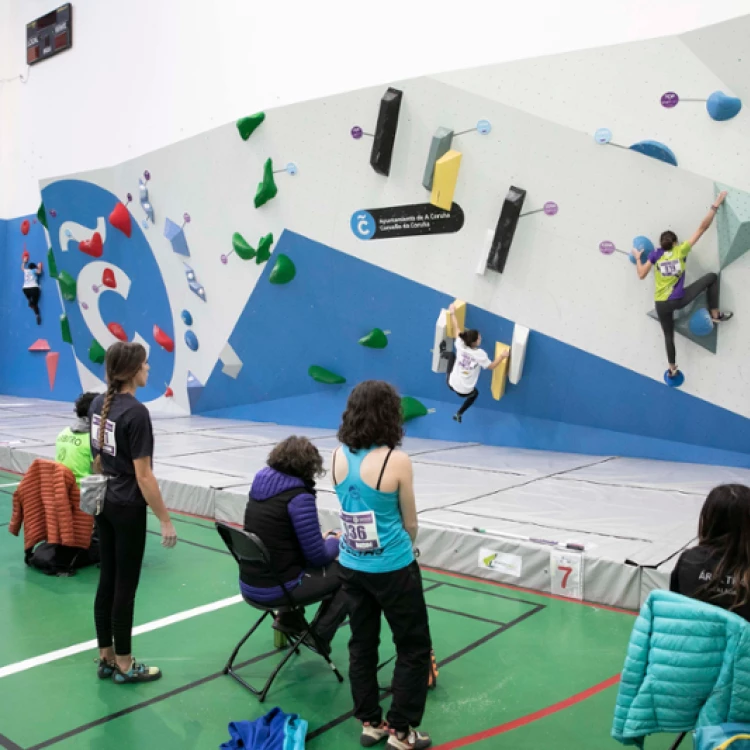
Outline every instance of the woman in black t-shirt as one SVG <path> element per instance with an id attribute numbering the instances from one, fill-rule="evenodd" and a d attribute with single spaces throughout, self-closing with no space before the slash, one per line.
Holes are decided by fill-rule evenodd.
<path id="1" fill-rule="evenodd" d="M 146 539 L 147 507 L 151 508 L 161 523 L 162 543 L 165 547 L 174 547 L 177 537 L 152 470 L 153 432 L 148 409 L 135 398 L 136 388 L 146 386 L 149 368 L 146 351 L 140 344 L 117 342 L 108 349 L 105 362 L 108 387 L 106 394 L 95 399 L 90 409 L 92 453 L 94 457 L 94 471 L 108 476 L 106 495 L 100 514 L 95 517 L 100 542 L 101 570 L 94 611 L 100 657 L 98 675 L 102 679 L 110 678 L 117 684 L 153 681 L 161 677 L 161 670 L 135 662 L 131 652 L 131 637 L 135 597 L 141 571 Z"/>
<path id="2" fill-rule="evenodd" d="M 687 550 L 681 555 L 671 576 L 670 590 L 729 610 L 750 621 L 750 488 L 743 485 L 720 485 L 710 492 L 701 511 L 698 534 L 698 546 Z"/>

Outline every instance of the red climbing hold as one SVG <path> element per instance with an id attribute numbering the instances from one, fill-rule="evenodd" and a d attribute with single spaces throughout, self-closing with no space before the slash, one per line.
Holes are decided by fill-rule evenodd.
<path id="1" fill-rule="evenodd" d="M 21 224 L 21 231 L 24 236 L 29 234 L 30 229 L 30 224 L 29 220 L 25 219 Z"/>
<path id="2" fill-rule="evenodd" d="M 48 375 L 50 390 L 53 390 L 55 385 L 56 375 L 60 354 L 56 352 L 49 352 L 46 356 L 46 364 Z"/>
<path id="3" fill-rule="evenodd" d="M 154 325 L 153 332 L 153 337 L 157 344 L 170 353 L 174 351 L 174 340 L 156 325 Z"/>
<path id="4" fill-rule="evenodd" d="M 24 245 L 24 250 L 22 254 L 22 261 L 24 264 L 28 262 L 30 258 L 30 255 L 28 251 Z"/>
<path id="5" fill-rule="evenodd" d="M 113 270 L 110 268 L 105 268 L 102 275 L 102 284 L 108 288 L 115 289 L 117 285 Z"/>
<path id="6" fill-rule="evenodd" d="M 50 346 L 47 340 L 42 339 L 38 339 L 29 347 L 28 351 L 50 351 Z"/>
<path id="7" fill-rule="evenodd" d="M 119 323 L 113 322 L 109 323 L 107 327 L 111 334 L 121 341 L 125 342 L 129 341 L 126 333 L 122 326 Z"/>
<path id="8" fill-rule="evenodd" d="M 101 236 L 98 232 L 95 232 L 90 240 L 84 240 L 79 243 L 79 250 L 86 254 L 98 258 L 102 256 L 103 252 L 103 242 Z"/>
<path id="9" fill-rule="evenodd" d="M 131 237 L 132 228 L 131 221 L 131 217 L 129 211 L 123 203 L 118 202 L 109 217 L 109 223 L 122 232 L 129 238 Z"/>
<path id="10" fill-rule="evenodd" d="M 170 398 L 174 396 L 174 393 L 171 387 L 167 387 L 165 392 L 164 395 L 166 398 Z"/>

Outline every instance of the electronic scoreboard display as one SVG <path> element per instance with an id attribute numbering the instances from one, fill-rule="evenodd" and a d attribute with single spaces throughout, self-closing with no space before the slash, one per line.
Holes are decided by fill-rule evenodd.
<path id="1" fill-rule="evenodd" d="M 27 65 L 33 65 L 72 47 L 72 4 L 68 3 L 26 25 L 26 33 Z"/>

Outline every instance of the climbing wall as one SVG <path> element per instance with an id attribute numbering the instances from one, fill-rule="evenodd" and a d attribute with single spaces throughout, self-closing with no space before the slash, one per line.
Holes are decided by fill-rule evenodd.
<path id="1" fill-rule="evenodd" d="M 717 31 L 410 80 L 255 114 L 249 101 L 247 117 L 115 167 L 41 185 L 48 231 L 33 224 L 38 252 L 54 261 L 56 278 L 43 279 L 44 321 L 40 331 L 20 300 L 19 247 L 8 247 L 2 262 L 16 282 L 3 281 L 14 302 L 2 314 L 21 321 L 14 352 L 30 364 L 39 353 L 27 350 L 40 337 L 61 355 L 53 398 L 103 385 L 102 351 L 116 339 L 139 340 L 149 349 L 152 372 L 145 398 L 160 408 L 306 424 L 334 422 L 352 385 L 368 376 L 389 379 L 417 404 L 410 430 L 432 436 L 575 450 L 606 443 L 608 453 L 685 455 L 685 444 L 699 450 L 742 452 L 750 409 L 746 388 L 742 290 L 750 280 L 747 196 L 750 189 L 750 126 L 735 64 L 723 55 Z M 708 271 L 722 271 L 722 306 L 735 310 L 736 318 L 719 331 L 678 325 L 678 360 L 687 376 L 681 391 L 664 386 L 665 354 L 659 324 L 650 317 L 654 281 L 640 282 L 627 255 L 634 244 L 645 247 L 669 227 L 684 240 L 694 231 L 721 185 L 731 190 L 727 207 L 690 257 L 688 281 Z M 522 374 L 492 396 L 487 375 L 480 382 L 481 398 L 460 427 L 450 420 L 457 402 L 433 367 L 435 320 L 452 299 L 466 300 L 466 325 L 481 328 L 488 352 L 530 330 Z M 22 393 L 26 384 L 5 374 L 0 390 Z M 726 43 L 742 46 L 733 32 Z"/>

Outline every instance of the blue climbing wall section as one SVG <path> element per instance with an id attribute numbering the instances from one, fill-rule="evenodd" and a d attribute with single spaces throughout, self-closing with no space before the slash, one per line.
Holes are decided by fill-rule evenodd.
<path id="1" fill-rule="evenodd" d="M 226 376 L 218 362 L 195 408 L 198 412 L 303 425 L 337 426 L 350 386 L 369 378 L 385 379 L 395 384 L 403 394 L 419 398 L 436 411 L 409 424 L 409 434 L 556 450 L 630 455 L 750 466 L 750 454 L 736 452 L 750 443 L 749 420 L 547 336 L 531 333 L 523 378 L 517 386 L 508 385 L 504 398 L 498 402 L 491 399 L 487 374 L 480 381 L 481 396 L 460 427 L 451 420 L 459 400 L 446 388 L 444 377 L 430 372 L 431 345 L 437 313 L 452 301 L 446 295 L 289 231 L 284 233 L 228 341 L 245 365 L 236 379 Z M 511 342 L 513 322 L 470 306 L 466 324 L 481 330 L 486 348 L 492 352 L 495 341 Z M 296 279 L 284 286 L 271 285 L 267 279 L 279 252 L 290 256 L 297 268 Z M 306 372 L 314 363 L 347 377 L 346 386 L 324 386 L 312 380 Z M 358 339 L 375 327 L 392 331 L 387 349 L 375 350 L 358 345 Z"/>

